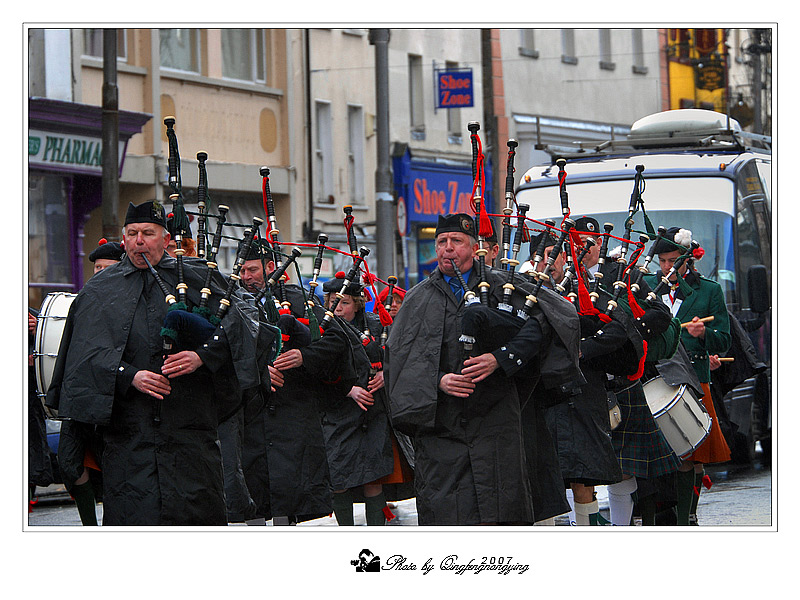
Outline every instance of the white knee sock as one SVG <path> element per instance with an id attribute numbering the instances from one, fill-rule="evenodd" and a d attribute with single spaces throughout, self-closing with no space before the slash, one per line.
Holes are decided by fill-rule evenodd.
<path id="1" fill-rule="evenodd" d="M 536 526 L 554 526 L 555 524 L 555 519 L 556 518 L 553 517 L 539 521 L 537 521 L 533 524 Z"/>
<path id="2" fill-rule="evenodd" d="M 634 504 L 632 495 L 637 489 L 637 483 L 635 478 L 631 477 L 620 482 L 607 486 L 608 492 L 610 516 L 612 525 L 617 526 L 626 526 L 630 525 Z"/>
<path id="3" fill-rule="evenodd" d="M 599 506 L 597 500 L 584 504 L 575 502 L 574 508 L 575 506 L 575 518 L 576 516 L 575 524 L 578 526 L 586 526 L 590 525 L 590 515 L 595 514 L 599 512 Z"/>
<path id="4" fill-rule="evenodd" d="M 576 517 L 574 505 L 575 505 L 574 497 L 573 492 L 571 488 L 566 488 L 566 498 L 570 507 L 569 518 L 569 525 L 576 525 Z"/>

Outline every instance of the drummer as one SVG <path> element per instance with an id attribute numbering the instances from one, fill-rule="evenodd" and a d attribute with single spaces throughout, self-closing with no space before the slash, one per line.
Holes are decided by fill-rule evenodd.
<path id="1" fill-rule="evenodd" d="M 75 502 L 83 526 L 97 526 L 95 489 L 101 487 L 101 470 L 98 457 L 101 453 L 101 441 L 95 430 L 94 426 L 69 419 L 62 421 L 59 439 L 59 466 L 65 486 Z M 87 256 L 94 265 L 93 276 L 105 269 L 119 263 L 125 254 L 120 243 L 100 238 L 97 247 Z"/>
<path id="2" fill-rule="evenodd" d="M 731 345 L 730 323 L 723 292 L 719 284 L 700 275 L 693 264 L 702 257 L 702 249 L 698 249 L 669 278 L 671 285 L 661 298 L 682 324 L 681 339 L 703 388 L 703 403 L 712 420 L 711 432 L 703 443 L 689 456 L 684 459 L 678 473 L 677 490 L 678 525 L 697 525 L 696 509 L 704 478 L 704 464 L 722 463 L 730 460 L 730 450 L 724 438 L 716 416 L 710 391 L 710 380 L 709 355 L 717 355 L 726 353 Z M 657 241 L 653 251 L 658 256 L 661 273 L 644 277 L 654 287 L 662 275 L 667 276 L 678 258 L 686 253 L 692 243 L 692 231 L 673 226 Z"/>
<path id="3" fill-rule="evenodd" d="M 101 238 L 98 243 L 98 247 L 93 250 L 89 255 L 89 261 L 93 263 L 93 275 L 112 265 L 119 263 L 124 255 L 124 250 L 119 242 L 108 242 L 105 238 Z"/>

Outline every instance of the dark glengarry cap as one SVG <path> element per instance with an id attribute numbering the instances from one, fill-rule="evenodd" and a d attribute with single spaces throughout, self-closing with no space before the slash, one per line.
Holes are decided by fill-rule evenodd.
<path id="1" fill-rule="evenodd" d="M 531 258 L 535 255 L 544 236 L 546 241 L 544 247 L 545 249 L 556 245 L 557 239 L 549 230 L 541 232 L 535 236 L 531 237 L 529 248 Z"/>
<path id="2" fill-rule="evenodd" d="M 92 263 L 99 259 L 106 259 L 110 260 L 121 261 L 125 253 L 120 243 L 116 242 L 108 242 L 104 237 L 99 242 L 99 246 L 90 253 L 88 257 Z"/>
<path id="3" fill-rule="evenodd" d="M 174 239 L 179 223 L 172 212 L 167 215 L 166 228 Z M 192 234 L 190 221 L 187 214 L 183 213 L 182 237 L 192 239 Z"/>
<path id="4" fill-rule="evenodd" d="M 596 235 L 600 232 L 600 226 L 598 222 L 595 218 L 588 216 L 583 216 L 575 220 L 574 232 L 589 233 Z"/>
<path id="5" fill-rule="evenodd" d="M 145 202 L 136 206 L 130 203 L 125 218 L 124 226 L 134 223 L 154 223 L 166 228 L 167 225 L 164 208 L 158 201 L 154 200 Z"/>
<path id="6" fill-rule="evenodd" d="M 270 246 L 266 239 L 254 239 L 252 242 L 244 259 L 245 261 L 256 260 L 273 261 L 274 257 Z M 237 249 L 237 253 L 243 249 L 244 242 L 240 241 Z"/>
<path id="7" fill-rule="evenodd" d="M 440 233 L 453 232 L 464 233 L 477 240 L 477 232 L 475 226 L 475 220 L 471 215 L 464 213 L 454 213 L 456 214 L 439 215 L 435 234 L 437 237 Z"/>
<path id="8" fill-rule="evenodd" d="M 335 293 L 340 291 L 346 275 L 343 271 L 338 271 L 333 278 L 325 282 L 324 282 L 322 287 L 324 293 Z M 361 296 L 363 292 L 363 284 L 356 282 L 351 282 L 343 292 L 345 294 L 355 297 Z"/>
<path id="9" fill-rule="evenodd" d="M 658 238 L 652 251 L 654 255 L 676 251 L 676 250 L 685 251 L 691 245 L 691 231 L 677 227 L 670 227 L 667 231 L 663 238 Z"/>

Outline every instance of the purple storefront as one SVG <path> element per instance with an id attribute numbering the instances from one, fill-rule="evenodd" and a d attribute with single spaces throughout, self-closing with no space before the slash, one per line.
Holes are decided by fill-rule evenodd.
<path id="1" fill-rule="evenodd" d="M 38 309 L 47 293 L 56 291 L 77 292 L 83 285 L 83 258 L 92 248 L 84 249 L 83 228 L 91 212 L 102 204 L 102 107 L 42 98 L 29 98 L 28 131 L 28 262 L 29 306 Z M 121 172 L 129 139 L 141 130 L 152 115 L 119 110 L 119 168 Z"/>
<path id="2" fill-rule="evenodd" d="M 410 287 L 428 277 L 437 266 L 434 242 L 436 224 L 440 215 L 461 212 L 474 215 L 473 200 L 473 178 L 471 165 L 467 162 L 461 163 L 450 160 L 437 162 L 414 159 L 408 149 L 404 148 L 403 153 L 393 157 L 394 190 L 397 198 L 402 200 L 407 212 L 407 229 L 404 242 L 408 247 L 403 253 L 403 263 L 406 272 L 405 281 L 401 280 L 401 286 Z M 487 158 L 485 170 L 485 186 L 483 195 L 488 213 L 493 211 L 492 177 L 491 160 Z"/>

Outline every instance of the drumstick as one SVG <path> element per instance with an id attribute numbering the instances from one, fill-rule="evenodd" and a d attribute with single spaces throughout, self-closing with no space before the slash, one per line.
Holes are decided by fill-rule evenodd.
<path id="1" fill-rule="evenodd" d="M 721 362 L 732 362 L 734 361 L 734 357 L 720 357 L 716 360 L 718 360 Z"/>
<path id="2" fill-rule="evenodd" d="M 712 315 L 707 317 L 701 318 L 697 321 L 699 322 L 703 322 L 704 323 L 709 322 L 714 320 L 714 316 Z M 695 321 L 691 321 L 686 323 L 682 323 L 681 326 L 683 328 Z"/>

